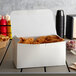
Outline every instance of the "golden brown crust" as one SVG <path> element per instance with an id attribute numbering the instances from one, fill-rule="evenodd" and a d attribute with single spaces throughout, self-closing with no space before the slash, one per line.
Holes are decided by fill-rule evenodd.
<path id="1" fill-rule="evenodd" d="M 9 40 L 9 37 L 7 36 L 3 36 L 5 35 L 0 34 L 0 41 L 4 41 Z"/>
<path id="2" fill-rule="evenodd" d="M 34 38 L 28 38 L 20 37 L 20 39 L 19 43 L 30 44 L 34 41 Z"/>
<path id="3" fill-rule="evenodd" d="M 64 39 L 59 37 L 60 36 L 54 35 L 51 35 L 47 36 L 41 36 L 37 38 L 34 40 L 34 38 L 28 38 L 20 37 L 20 39 L 19 43 L 28 44 L 36 44 L 49 43 L 57 42 L 64 41 Z"/>
<path id="4" fill-rule="evenodd" d="M 41 44 L 39 42 L 35 41 L 31 44 Z"/>
<path id="5" fill-rule="evenodd" d="M 43 43 L 45 40 L 46 36 L 41 36 L 37 38 L 36 41 L 40 43 Z"/>

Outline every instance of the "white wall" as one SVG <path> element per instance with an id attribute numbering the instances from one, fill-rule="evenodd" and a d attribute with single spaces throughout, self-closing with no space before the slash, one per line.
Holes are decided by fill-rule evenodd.
<path id="1" fill-rule="evenodd" d="M 0 0 L 0 14 L 1 14 L 5 15 L 6 13 L 10 14 L 10 12 L 14 10 L 18 10 L 31 9 L 35 9 L 44 8 L 48 8 L 52 10 L 53 10 L 54 14 L 55 14 L 57 9 L 63 9 L 65 12 L 65 14 L 70 14 L 74 13 L 75 15 L 76 11 L 76 0 Z"/>
<path id="2" fill-rule="evenodd" d="M 0 0 L 0 14 L 5 15 L 6 14 L 10 14 L 12 11 L 17 10 L 31 9 L 36 9 L 47 8 L 52 10 L 55 16 L 56 14 L 56 10 L 59 9 L 63 9 L 65 13 L 65 15 L 68 14 L 76 14 L 76 0 Z"/>

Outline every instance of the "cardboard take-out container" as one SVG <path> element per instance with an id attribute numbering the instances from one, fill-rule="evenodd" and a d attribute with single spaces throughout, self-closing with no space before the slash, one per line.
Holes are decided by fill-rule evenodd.
<path id="1" fill-rule="evenodd" d="M 36 37 L 41 36 L 52 35 L 56 35 L 55 21 L 52 11 L 48 9 L 41 9 L 39 10 L 29 10 L 15 11 L 11 13 L 12 28 L 13 40 L 13 47 L 14 55 L 13 53 L 14 57 L 14 61 L 16 68 L 26 68 L 37 67 L 50 66 L 54 66 L 65 65 L 66 57 L 66 46 L 65 41 L 52 43 L 40 44 L 24 44 L 18 43 L 19 39 L 18 37 Z"/>

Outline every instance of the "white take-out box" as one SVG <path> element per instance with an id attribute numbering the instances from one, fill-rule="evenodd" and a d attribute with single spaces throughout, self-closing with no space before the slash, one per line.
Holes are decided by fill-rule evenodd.
<path id="1" fill-rule="evenodd" d="M 11 14 L 12 27 L 13 41 L 12 39 L 13 43 L 14 59 L 14 61 L 16 68 L 26 68 L 37 67 L 50 66 L 54 66 L 65 65 L 66 57 L 66 45 L 65 41 L 52 43 L 40 44 L 24 44 L 18 43 L 19 39 L 19 37 L 36 37 L 41 36 L 52 35 L 56 35 L 55 21 L 52 11 L 48 9 L 41 9 L 37 10 L 29 10 L 13 11 Z"/>

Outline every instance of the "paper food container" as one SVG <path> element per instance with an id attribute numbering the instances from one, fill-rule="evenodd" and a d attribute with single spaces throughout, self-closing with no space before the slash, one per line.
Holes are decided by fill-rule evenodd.
<path id="1" fill-rule="evenodd" d="M 66 57 L 66 46 L 65 41 L 52 43 L 40 44 L 24 44 L 18 43 L 19 39 L 18 37 L 36 37 L 41 36 L 52 35 L 56 35 L 55 21 L 52 11 L 48 9 L 41 9 L 39 10 L 26 10 L 18 11 L 14 11 L 11 13 L 12 29 L 13 41 L 12 39 L 13 45 L 14 57 L 14 61 L 16 68 L 26 68 L 37 67 L 50 66 L 54 66 L 65 65 Z"/>
<path id="2" fill-rule="evenodd" d="M 9 40 L 5 40 L 7 41 L 0 41 L 0 49 L 8 46 Z"/>

